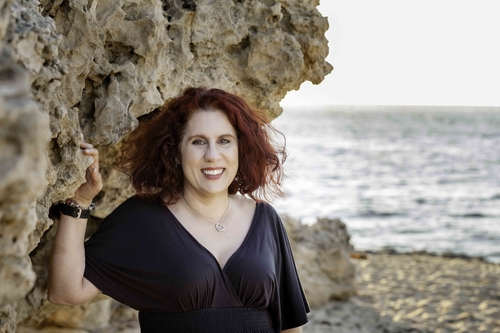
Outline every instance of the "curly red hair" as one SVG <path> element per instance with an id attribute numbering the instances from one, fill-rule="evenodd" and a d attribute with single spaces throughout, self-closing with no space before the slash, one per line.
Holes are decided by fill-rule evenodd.
<path id="1" fill-rule="evenodd" d="M 174 98 L 158 109 L 156 114 L 145 121 L 141 121 L 139 126 L 124 143 L 122 147 L 122 158 L 117 168 L 127 173 L 138 195 L 165 204 L 172 204 L 181 198 L 184 185 L 184 177 L 182 169 L 177 165 L 180 158 L 179 146 L 187 124 L 194 113 L 201 111 L 220 111 L 225 114 L 237 133 L 239 169 L 235 179 L 228 188 L 229 194 L 240 193 L 258 201 L 262 199 L 270 201 L 275 197 L 284 195 L 280 185 L 284 176 L 283 166 L 286 156 L 284 135 L 275 129 L 261 113 L 251 108 L 242 98 L 219 89 L 188 88 L 179 96 Z M 279 135 L 284 141 L 278 140 Z"/>

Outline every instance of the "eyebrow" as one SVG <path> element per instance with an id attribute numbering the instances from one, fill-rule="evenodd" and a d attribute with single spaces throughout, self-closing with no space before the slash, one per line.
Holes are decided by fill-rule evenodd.
<path id="1" fill-rule="evenodd" d="M 195 135 L 191 135 L 187 140 L 188 141 L 193 140 L 191 139 L 199 137 L 202 138 L 207 139 L 207 137 L 205 135 L 201 134 L 193 134 Z M 228 134 L 223 134 L 218 137 L 219 138 L 226 137 L 230 137 L 234 139 L 236 138 L 233 134 L 227 133 Z"/>

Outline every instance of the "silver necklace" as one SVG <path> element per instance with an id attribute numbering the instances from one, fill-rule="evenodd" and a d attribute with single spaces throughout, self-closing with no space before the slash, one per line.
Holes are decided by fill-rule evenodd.
<path id="1" fill-rule="evenodd" d="M 229 197 L 228 200 L 227 206 L 225 211 L 221 217 L 218 222 L 214 222 L 206 217 L 197 212 L 194 208 L 191 207 L 184 197 L 183 195 L 182 197 L 184 202 L 187 206 L 194 214 L 208 222 L 214 224 L 215 228 L 218 232 L 221 232 L 225 230 L 225 225 L 221 223 L 225 217 L 229 209 Z"/>

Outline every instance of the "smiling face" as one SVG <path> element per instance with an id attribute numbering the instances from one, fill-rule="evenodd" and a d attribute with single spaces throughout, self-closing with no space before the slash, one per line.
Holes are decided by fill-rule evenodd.
<path id="1" fill-rule="evenodd" d="M 233 181 L 238 170 L 238 144 L 236 132 L 225 114 L 219 111 L 206 111 L 202 110 L 195 113 L 188 122 L 180 146 L 181 163 L 184 175 L 184 191 L 188 191 L 199 196 L 211 196 L 221 194 L 227 195 L 229 186 Z"/>

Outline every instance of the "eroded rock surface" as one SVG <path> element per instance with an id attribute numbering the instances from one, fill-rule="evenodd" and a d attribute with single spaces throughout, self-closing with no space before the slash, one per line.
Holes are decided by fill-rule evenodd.
<path id="1" fill-rule="evenodd" d="M 32 288 L 36 279 L 29 256 L 29 235 L 34 231 L 37 220 L 35 201 L 43 192 L 47 184 L 45 173 L 47 168 L 46 145 L 50 137 L 48 116 L 43 113 L 31 95 L 30 75 L 22 66 L 18 65 L 13 51 L 5 41 L 10 14 L 8 9 L 10 2 L 0 1 L 0 137 L 0 327 L 0 332 L 14 332 L 16 324 L 16 301 L 23 298 Z"/>
<path id="2" fill-rule="evenodd" d="M 78 130 L 82 130 L 86 139 L 100 148 L 105 188 L 96 202 L 100 208 L 95 212 L 94 221 L 104 217 L 131 193 L 127 188 L 128 179 L 111 168 L 117 157 L 120 141 L 138 125 L 138 118 L 150 112 L 189 86 L 218 87 L 241 95 L 273 118 L 281 113 L 279 102 L 289 90 L 297 89 L 305 79 L 319 84 L 332 68 L 324 59 L 329 51 L 324 34 L 329 25 L 316 9 L 319 1 L 285 0 L 42 0 L 0 0 L 0 282 L 0 332 L 13 332 L 20 321 L 26 327 L 42 327 L 53 324 L 58 308 L 49 304 L 46 299 L 46 269 L 54 232 L 55 217 L 50 214 L 52 204 L 71 196 L 84 179 L 84 170 L 91 161 L 80 153 Z"/>
<path id="3" fill-rule="evenodd" d="M 305 293 L 312 308 L 317 308 L 333 300 L 346 300 L 356 293 L 357 288 L 354 281 L 355 273 L 354 265 L 350 262 L 350 255 L 353 250 L 349 242 L 350 237 L 347 232 L 345 224 L 337 219 L 318 219 L 316 223 L 310 226 L 303 224 L 296 220 L 285 218 L 284 220 L 289 236 L 291 245 L 294 251 L 295 261 Z"/>

